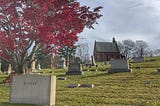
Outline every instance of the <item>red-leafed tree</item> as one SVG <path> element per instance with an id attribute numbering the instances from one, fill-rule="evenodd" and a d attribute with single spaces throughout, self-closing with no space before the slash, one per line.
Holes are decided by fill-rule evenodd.
<path id="1" fill-rule="evenodd" d="M 80 6 L 80 3 L 75 0 L 0 0 L 0 55 L 1 59 L 14 65 L 16 73 L 23 73 L 26 68 L 35 60 L 36 55 L 40 50 L 45 49 L 46 53 L 54 52 L 56 53 L 59 48 L 64 47 L 61 45 L 66 45 L 74 48 L 74 44 L 78 39 L 77 34 L 82 32 L 85 27 L 89 28 L 93 28 L 92 24 L 97 23 L 96 20 L 102 16 L 98 11 L 103 7 L 98 7 L 93 10 L 86 6 Z"/>

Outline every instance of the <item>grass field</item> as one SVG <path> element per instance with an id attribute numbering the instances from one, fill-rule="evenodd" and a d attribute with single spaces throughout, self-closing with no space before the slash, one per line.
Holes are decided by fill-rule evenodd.
<path id="1" fill-rule="evenodd" d="M 93 71 L 95 67 L 91 69 L 91 71 L 84 71 L 84 75 L 66 75 L 66 70 L 58 69 L 54 70 L 46 69 L 41 71 L 43 71 L 47 73 L 44 75 L 55 75 L 58 77 L 65 77 L 68 79 L 66 80 L 57 80 L 56 93 L 56 106 L 160 106 L 160 72 L 157 72 L 157 68 L 160 68 L 160 57 L 155 57 L 156 61 L 151 61 L 140 63 L 132 63 L 133 65 L 132 73 L 122 73 L 108 74 L 106 70 L 110 67 L 109 66 L 105 66 L 99 65 L 98 71 Z M 11 104 L 9 103 L 9 99 L 10 87 L 8 86 L 4 86 L 0 83 L 0 106 L 36 106 L 38 105 Z M 96 86 L 93 88 L 67 88 L 68 84 L 79 84 L 93 84 Z M 3 74 L 2 74 L 0 76 L 0 82 L 7 76 Z M 140 68 L 142 69 L 136 69 L 134 68 L 138 66 L 142 67 Z M 84 70 L 87 70 L 87 68 L 84 68 Z M 53 73 L 48 73 L 52 71 Z"/>

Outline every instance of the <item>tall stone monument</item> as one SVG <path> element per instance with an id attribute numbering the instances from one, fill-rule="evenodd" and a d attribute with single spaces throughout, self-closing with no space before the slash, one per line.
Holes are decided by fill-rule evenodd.
<path id="1" fill-rule="evenodd" d="M 12 82 L 10 97 L 10 103 L 28 104 L 33 104 L 42 105 L 53 106 L 55 105 L 56 93 L 56 76 L 46 76 L 31 74 L 33 75 L 22 75 L 14 76 Z"/>
<path id="2" fill-rule="evenodd" d="M 91 62 L 92 66 L 94 66 L 96 65 L 95 61 L 94 56 L 91 56 L 91 60 L 92 64 Z"/>

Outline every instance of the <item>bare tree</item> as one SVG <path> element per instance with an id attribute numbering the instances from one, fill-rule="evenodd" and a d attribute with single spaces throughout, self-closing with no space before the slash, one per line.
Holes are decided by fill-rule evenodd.
<path id="1" fill-rule="evenodd" d="M 135 45 L 134 41 L 130 40 L 123 40 L 122 42 L 118 42 L 119 50 L 120 48 L 120 53 L 128 59 L 132 57 L 134 55 L 132 55 L 134 48 L 135 50 Z"/>
<path id="2" fill-rule="evenodd" d="M 145 41 L 141 40 L 137 40 L 135 43 L 136 47 L 135 45 L 134 56 L 137 57 L 144 57 L 146 53 L 148 48 L 150 47 L 148 45 Z"/>
<path id="3" fill-rule="evenodd" d="M 89 60 L 89 48 L 88 43 L 79 43 L 76 51 L 76 56 L 80 57 L 81 61 L 83 62 L 87 60 Z"/>
<path id="4" fill-rule="evenodd" d="M 155 57 L 156 56 L 160 56 L 160 49 L 156 49 L 154 52 Z"/>
<path id="5" fill-rule="evenodd" d="M 152 57 L 154 53 L 153 50 L 152 50 L 149 48 L 148 47 L 145 51 L 145 52 L 144 56 L 147 57 Z"/>

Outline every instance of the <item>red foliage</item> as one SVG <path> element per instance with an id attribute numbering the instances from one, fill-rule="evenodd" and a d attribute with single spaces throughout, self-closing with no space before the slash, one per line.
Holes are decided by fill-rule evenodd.
<path id="1" fill-rule="evenodd" d="M 46 45 L 46 49 L 50 51 L 54 51 L 58 48 L 62 46 L 63 44 L 74 47 L 75 42 L 79 40 L 78 39 L 77 34 L 82 32 L 85 27 L 92 28 L 93 28 L 92 24 L 96 23 L 97 18 L 99 18 L 102 16 L 98 13 L 100 8 L 102 7 L 98 7 L 92 11 L 89 10 L 89 7 L 85 6 L 80 7 L 80 3 L 73 0 L 0 0 L 0 7 L 2 7 L 2 9 L 0 9 L 0 27 L 2 27 L 0 31 L 1 31 L 0 36 L 0 56 L 4 56 L 7 60 L 11 55 L 10 55 L 12 51 L 18 50 L 17 54 L 18 53 L 23 53 L 26 47 L 27 48 L 28 48 L 28 44 L 32 41 L 41 45 Z"/>

